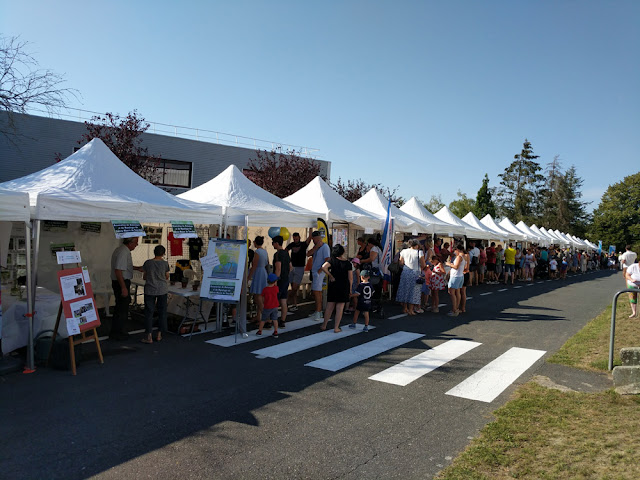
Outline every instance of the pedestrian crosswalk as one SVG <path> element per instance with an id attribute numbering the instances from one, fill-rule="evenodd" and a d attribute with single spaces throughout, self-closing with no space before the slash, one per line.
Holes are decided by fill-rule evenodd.
<path id="1" fill-rule="evenodd" d="M 396 364 L 368 377 L 368 380 L 387 384 L 391 387 L 406 387 L 445 365 L 462 360 L 462 357 L 481 347 L 482 343 L 460 339 L 449 339 L 429 349 L 424 341 L 417 343 L 426 334 L 404 331 L 400 331 L 377 337 L 362 330 L 362 324 L 354 328 L 343 327 L 342 332 L 336 333 L 331 329 L 283 342 L 278 342 L 251 352 L 257 359 L 267 358 L 278 359 L 302 352 L 312 353 L 316 347 L 324 345 L 336 345 L 332 349 L 338 352 L 305 362 L 303 366 L 335 372 L 351 367 L 402 346 L 408 346 L 413 342 L 412 349 L 418 347 L 421 351 L 416 355 L 400 360 Z M 546 352 L 541 350 L 513 347 L 497 357 L 478 370 L 471 371 L 468 377 L 443 394 L 470 400 L 490 403 L 538 361 Z M 299 327 L 295 321 L 287 323 L 289 331 L 307 326 L 308 319 L 302 319 Z M 346 346 L 341 340 L 350 337 L 362 342 L 355 346 Z M 255 337 L 243 341 L 255 341 Z M 374 330 L 375 326 L 369 326 L 370 331 Z M 353 339 L 347 345 L 353 345 Z"/>

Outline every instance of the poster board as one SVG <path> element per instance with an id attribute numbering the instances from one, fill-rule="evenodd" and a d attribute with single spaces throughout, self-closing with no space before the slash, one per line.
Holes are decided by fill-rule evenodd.
<path id="1" fill-rule="evenodd" d="M 125 220 L 112 220 L 113 227 L 116 238 L 121 239 L 135 237 L 145 236 L 146 234 L 142 226 L 139 221 Z"/>
<path id="2" fill-rule="evenodd" d="M 200 259 L 203 272 L 203 276 L 200 297 L 228 303 L 235 303 L 239 302 L 244 277 L 246 269 L 247 243 L 243 240 L 219 239 L 210 239 L 206 256 Z"/>
<path id="3" fill-rule="evenodd" d="M 69 336 L 82 333 L 83 332 L 100 326 L 100 321 L 99 316 L 94 299 L 88 271 L 86 268 L 73 268 L 58 271 L 58 282 L 60 290 L 62 309 L 66 323 Z"/>

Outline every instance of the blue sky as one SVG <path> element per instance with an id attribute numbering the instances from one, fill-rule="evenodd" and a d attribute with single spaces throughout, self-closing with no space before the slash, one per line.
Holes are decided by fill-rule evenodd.
<path id="1" fill-rule="evenodd" d="M 93 111 L 125 114 L 135 109 L 149 121 L 201 128 L 320 149 L 321 158 L 332 161 L 332 179 L 360 179 L 399 188 L 399 195 L 426 200 L 438 193 L 446 203 L 454 199 L 458 188 L 474 198 L 486 172 L 493 187 L 527 137 L 543 166 L 557 155 L 566 167 L 575 164 L 584 181 L 583 196 L 596 205 L 607 186 L 640 169 L 636 143 L 640 129 L 640 11 L 639 1 L 329 1 L 113 1 L 109 2 L 0 0 L 0 33 L 30 42 L 30 49 L 41 65 L 66 76 L 68 86 L 78 89 L 83 97 L 70 106 Z"/>

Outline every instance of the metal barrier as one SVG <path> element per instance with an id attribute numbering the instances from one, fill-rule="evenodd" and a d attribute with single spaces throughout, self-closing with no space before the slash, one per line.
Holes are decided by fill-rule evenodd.
<path id="1" fill-rule="evenodd" d="M 612 310 L 611 326 L 610 341 L 609 356 L 608 365 L 608 369 L 610 372 L 613 368 L 614 345 L 615 331 L 615 324 L 617 305 L 617 301 L 619 296 L 624 293 L 640 293 L 638 289 L 626 289 L 617 292 L 613 297 Z"/>

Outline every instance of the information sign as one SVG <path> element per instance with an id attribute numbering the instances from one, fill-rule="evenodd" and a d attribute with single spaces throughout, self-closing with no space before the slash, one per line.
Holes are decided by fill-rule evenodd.
<path id="1" fill-rule="evenodd" d="M 171 221 L 174 238 L 197 238 L 198 236 L 194 226 L 193 222 L 189 221 Z"/>
<path id="2" fill-rule="evenodd" d="M 112 223 L 114 230 L 116 238 L 120 239 L 127 238 L 144 236 L 146 235 L 142 226 L 139 221 L 123 220 L 112 220 Z"/>
<path id="3" fill-rule="evenodd" d="M 89 277 L 86 267 L 79 268 L 60 270 L 58 276 L 64 318 L 66 319 L 67 328 L 69 335 L 77 334 L 96 327 L 100 326 L 100 321 L 98 313 L 93 297 L 91 283 L 87 280 Z"/>
<path id="4" fill-rule="evenodd" d="M 210 239 L 206 257 L 201 258 L 201 265 L 203 269 L 203 277 L 200 296 L 209 299 L 231 303 L 239 302 L 246 266 L 247 244 L 244 240 Z"/>

